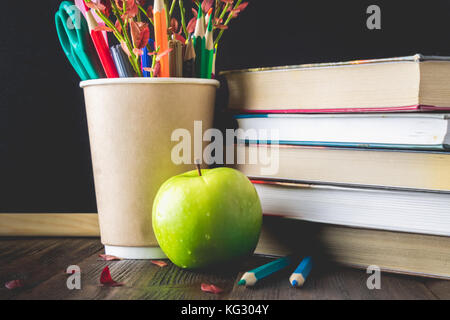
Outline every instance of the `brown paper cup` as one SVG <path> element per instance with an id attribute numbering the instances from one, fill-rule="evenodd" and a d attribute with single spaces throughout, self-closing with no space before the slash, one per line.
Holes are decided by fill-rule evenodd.
<path id="1" fill-rule="evenodd" d="M 172 176 L 194 169 L 194 158 L 190 164 L 175 165 L 171 159 L 172 148 L 179 142 L 170 141 L 173 131 L 180 128 L 189 130 L 194 140 L 194 121 L 202 121 L 203 131 L 212 127 L 215 96 L 219 82 L 215 80 L 172 78 L 122 78 L 83 81 L 80 85 L 84 90 L 92 159 L 101 237 L 106 253 L 127 259 L 156 259 L 165 257 L 158 244 L 152 230 L 152 206 L 155 195 L 162 183 Z"/>

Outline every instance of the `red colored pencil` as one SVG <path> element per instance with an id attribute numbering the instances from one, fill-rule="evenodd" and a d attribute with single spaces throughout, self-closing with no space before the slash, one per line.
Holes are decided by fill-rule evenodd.
<path id="1" fill-rule="evenodd" d="M 118 72 L 111 55 L 109 48 L 101 31 L 95 30 L 98 25 L 90 10 L 86 12 L 86 18 L 90 32 L 92 40 L 106 75 L 109 78 L 119 78 Z"/>

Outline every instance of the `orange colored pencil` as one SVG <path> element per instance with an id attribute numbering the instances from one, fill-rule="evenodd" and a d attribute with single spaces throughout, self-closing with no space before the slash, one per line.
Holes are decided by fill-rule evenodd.
<path id="1" fill-rule="evenodd" d="M 154 19 L 155 44 L 155 48 L 159 48 L 159 53 L 166 51 L 168 48 L 168 42 L 167 27 L 166 14 L 164 6 L 163 0 L 155 0 L 153 9 Z M 170 77 L 169 62 L 169 57 L 170 56 L 166 55 L 161 58 L 160 63 L 161 66 L 160 77 Z"/>

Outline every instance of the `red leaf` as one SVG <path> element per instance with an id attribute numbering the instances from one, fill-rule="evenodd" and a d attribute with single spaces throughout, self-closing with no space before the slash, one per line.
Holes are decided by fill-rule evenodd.
<path id="1" fill-rule="evenodd" d="M 134 47 L 138 49 L 142 49 L 147 46 L 150 36 L 150 32 L 148 24 L 143 22 L 136 22 L 132 19 L 129 23 L 130 26 L 130 30 Z"/>
<path id="2" fill-rule="evenodd" d="M 22 280 L 11 280 L 13 281 L 6 282 L 5 285 L 6 288 L 11 290 L 25 286 Z"/>
<path id="3" fill-rule="evenodd" d="M 243 11 L 249 4 L 249 2 L 243 2 L 245 3 L 241 3 L 237 8 L 237 10 Z"/>
<path id="4" fill-rule="evenodd" d="M 172 18 L 171 20 L 170 27 L 174 33 L 176 33 L 179 27 L 179 24 L 176 18 Z"/>
<path id="5" fill-rule="evenodd" d="M 201 290 L 208 293 L 219 294 L 219 293 L 223 292 L 223 290 L 215 285 L 202 283 L 201 286 Z"/>
<path id="6" fill-rule="evenodd" d="M 131 55 L 131 54 L 125 41 L 121 41 L 121 43 L 120 43 L 123 50 L 127 55 L 129 58 Z"/>
<path id="7" fill-rule="evenodd" d="M 105 286 L 115 287 L 124 285 L 123 283 L 119 283 L 112 279 L 109 268 L 107 265 L 103 270 L 100 277 L 100 283 Z"/>
<path id="8" fill-rule="evenodd" d="M 222 25 L 221 24 L 219 25 L 214 26 L 218 29 L 224 30 L 228 29 L 228 26 Z"/>
<path id="9" fill-rule="evenodd" d="M 97 25 L 94 29 L 96 31 L 100 31 L 113 32 L 113 30 L 105 25 L 102 25 L 101 24 Z"/>
<path id="10" fill-rule="evenodd" d="M 159 261 L 153 260 L 149 261 L 153 264 L 154 264 L 160 267 L 166 267 L 168 265 L 165 261 L 157 260 Z"/>
<path id="11" fill-rule="evenodd" d="M 183 44 L 185 44 L 186 40 L 181 34 L 175 34 L 174 36 L 176 40 L 178 40 Z"/>
<path id="12" fill-rule="evenodd" d="M 160 59 L 168 54 L 172 51 L 173 51 L 173 48 L 170 48 L 162 52 L 157 54 L 157 56 L 156 60 L 159 61 L 160 61 Z"/>
<path id="13" fill-rule="evenodd" d="M 123 259 L 115 256 L 103 254 L 99 254 L 99 256 L 102 260 L 107 261 L 116 261 L 121 260 Z"/>
<path id="14" fill-rule="evenodd" d="M 89 8 L 95 10 L 97 10 L 102 11 L 106 9 L 105 5 L 104 5 L 100 3 L 96 3 L 91 1 L 92 2 L 85 2 L 85 5 Z"/>
<path id="15" fill-rule="evenodd" d="M 153 73 L 154 77 L 158 77 L 160 74 L 161 68 L 160 61 L 157 61 L 155 64 Z"/>
<path id="16" fill-rule="evenodd" d="M 192 18 L 189 22 L 186 28 L 189 34 L 194 33 L 195 31 L 196 26 L 197 18 Z"/>
<path id="17" fill-rule="evenodd" d="M 204 12 L 208 12 L 210 8 L 211 8 L 214 2 L 214 0 L 204 0 L 202 3 L 201 7 L 203 11 Z"/>

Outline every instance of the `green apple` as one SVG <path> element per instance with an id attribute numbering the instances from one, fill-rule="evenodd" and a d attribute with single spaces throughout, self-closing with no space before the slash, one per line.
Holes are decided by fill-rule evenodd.
<path id="1" fill-rule="evenodd" d="M 153 208 L 153 228 L 160 247 L 172 262 L 182 268 L 202 268 L 217 264 L 228 262 L 253 253 L 258 241 L 262 223 L 262 210 L 258 195 L 254 187 L 247 177 L 240 172 L 230 168 L 218 168 L 207 170 L 201 170 L 201 175 L 195 170 L 171 178 L 162 185 L 155 198 Z"/>

